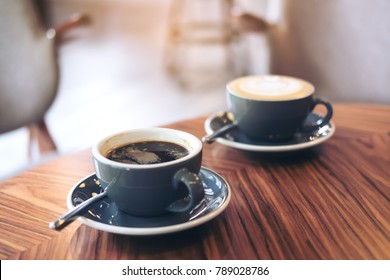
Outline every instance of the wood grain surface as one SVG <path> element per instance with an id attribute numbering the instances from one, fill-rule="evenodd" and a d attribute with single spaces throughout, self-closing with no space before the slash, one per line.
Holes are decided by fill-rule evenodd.
<path id="1" fill-rule="evenodd" d="M 232 198 L 230 204 L 222 214 L 208 223 L 183 232 L 151 237 L 139 237 L 118 235 L 92 229 L 76 221 L 61 232 L 49 229 L 47 224 L 66 210 L 66 197 L 73 184 L 94 171 L 89 150 L 63 156 L 25 172 L 0 184 L 0 259 L 7 259 L 390 259 L 390 107 L 379 105 L 336 104 L 334 118 L 336 133 L 331 139 L 317 147 L 297 152 L 278 154 L 250 153 L 226 147 L 218 143 L 204 146 L 203 166 L 210 168 L 224 177 L 232 189 Z M 167 126 L 189 132 L 201 138 L 205 134 L 203 126 L 205 117 L 174 123 Z"/>

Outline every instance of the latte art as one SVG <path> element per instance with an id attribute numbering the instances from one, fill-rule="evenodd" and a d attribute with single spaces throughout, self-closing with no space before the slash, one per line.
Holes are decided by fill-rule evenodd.
<path id="1" fill-rule="evenodd" d="M 264 76 L 249 76 L 240 78 L 230 82 L 227 86 L 228 91 L 232 94 L 245 98 L 269 101 L 288 100 L 303 98 L 313 93 L 314 87 L 309 83 L 303 80 L 285 76 L 268 75 Z"/>
<path id="2" fill-rule="evenodd" d="M 284 79 L 280 77 L 276 76 L 269 76 L 259 79 L 251 79 L 245 80 L 238 84 L 239 89 L 246 92 L 256 95 L 276 96 L 280 96 L 293 94 L 299 91 L 303 88 L 302 84 L 295 80 L 289 79 Z"/>

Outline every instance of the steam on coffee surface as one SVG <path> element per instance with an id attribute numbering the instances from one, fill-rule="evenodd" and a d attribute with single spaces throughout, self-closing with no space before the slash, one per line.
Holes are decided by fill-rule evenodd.
<path id="1" fill-rule="evenodd" d="M 188 151 L 183 147 L 177 144 L 169 142 L 159 141 L 145 141 L 143 142 L 139 142 L 127 144 L 116 148 L 108 153 L 107 158 L 111 160 L 123 163 L 136 164 L 142 165 L 145 164 L 151 164 L 162 163 L 172 161 L 183 157 L 188 155 Z"/>

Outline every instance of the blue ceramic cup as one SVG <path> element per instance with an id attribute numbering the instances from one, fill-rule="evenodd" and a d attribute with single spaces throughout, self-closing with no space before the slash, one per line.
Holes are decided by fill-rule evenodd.
<path id="1" fill-rule="evenodd" d="M 273 75 L 265 75 L 263 76 L 247 76 L 236 79 L 227 84 L 227 98 L 229 111 L 234 115 L 234 122 L 238 125 L 238 129 L 248 137 L 254 140 L 267 141 L 271 142 L 276 141 L 283 141 L 292 138 L 296 132 L 303 131 L 309 132 L 314 131 L 330 121 L 333 113 L 332 105 L 327 101 L 323 99 L 313 97 L 314 90 L 314 86 L 310 83 L 304 80 L 292 77 Z M 326 108 L 326 115 L 322 117 L 314 123 L 304 122 L 312 112 L 315 107 L 321 104 Z"/>
<path id="2" fill-rule="evenodd" d="M 93 146 L 92 151 L 96 174 L 107 194 L 117 205 L 119 209 L 135 216 L 156 216 L 171 212 L 185 212 L 195 207 L 204 198 L 204 190 L 202 182 L 198 175 L 201 169 L 202 153 L 202 143 L 198 138 L 186 132 L 164 128 L 146 128 L 126 131 L 112 135 L 103 139 Z M 133 143 L 150 142 L 148 141 L 171 143 L 183 146 L 188 153 L 182 157 L 167 162 L 149 163 L 142 164 L 118 162 L 107 157 L 110 152 L 119 147 Z"/>

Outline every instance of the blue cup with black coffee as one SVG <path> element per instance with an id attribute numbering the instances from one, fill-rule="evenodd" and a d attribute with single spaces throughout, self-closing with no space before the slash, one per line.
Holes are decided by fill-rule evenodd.
<path id="1" fill-rule="evenodd" d="M 165 128 L 146 128 L 125 131 L 106 137 L 94 145 L 92 149 L 93 158 L 96 174 L 108 196 L 116 203 L 119 209 L 132 215 L 145 217 L 152 216 L 157 216 L 172 212 L 186 212 L 198 205 L 204 197 L 204 190 L 202 182 L 198 175 L 201 169 L 202 155 L 202 142 L 195 136 L 182 131 Z"/>

